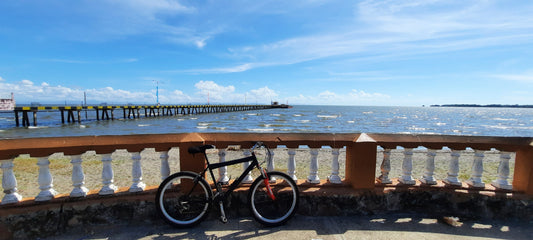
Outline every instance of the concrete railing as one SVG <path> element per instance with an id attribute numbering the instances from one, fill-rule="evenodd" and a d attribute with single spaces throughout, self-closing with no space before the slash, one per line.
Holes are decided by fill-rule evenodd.
<path id="1" fill-rule="evenodd" d="M 49 156 L 58 152 L 70 157 L 72 188 L 68 197 L 79 199 L 85 197 L 89 191 L 85 185 L 85 178 L 82 155 L 88 151 L 94 151 L 101 156 L 101 187 L 97 189 L 99 195 L 114 195 L 118 188 L 114 183 L 113 154 L 116 150 L 123 149 L 131 154 L 131 181 L 128 192 L 143 192 L 146 186 L 143 180 L 143 158 L 140 152 L 148 148 L 154 148 L 160 159 L 159 164 L 152 164 L 149 168 L 159 168 L 162 180 L 170 174 L 169 157 L 168 151 L 173 148 L 186 149 L 191 146 L 202 144 L 212 144 L 217 147 L 218 161 L 225 161 L 228 146 L 239 145 L 242 149 L 251 147 L 255 141 L 262 141 L 273 149 L 287 149 L 281 154 L 277 154 L 272 161 L 267 163 L 268 169 L 284 169 L 293 179 L 298 179 L 296 173 L 297 165 L 295 149 L 305 146 L 309 155 L 304 168 L 307 176 L 298 180 L 299 184 L 317 184 L 324 187 L 334 184 L 342 184 L 350 186 L 354 189 L 373 189 L 380 186 L 390 186 L 405 185 L 413 187 L 429 186 L 448 188 L 467 188 L 480 190 L 512 192 L 533 196 L 533 138 L 509 137 L 489 137 L 377 134 L 309 134 L 195 133 L 178 134 L 68 137 L 0 140 L 0 154 L 2 173 L 2 186 L 4 195 L 0 204 L 4 205 L 19 202 L 22 198 L 17 189 L 19 180 L 13 166 L 17 165 L 16 158 L 22 154 L 27 154 L 33 158 L 37 158 L 38 176 L 34 183 L 24 183 L 39 189 L 37 196 L 24 196 L 30 201 L 42 202 L 51 200 L 58 194 L 53 185 L 54 177 L 51 173 Z M 179 162 L 180 170 L 200 171 L 206 166 L 202 155 L 189 155 L 186 151 L 179 151 Z M 484 158 L 487 154 L 498 156 L 499 166 L 494 170 L 497 177 L 490 183 L 483 182 L 484 166 Z M 472 156 L 472 164 L 468 170 L 469 177 L 463 184 L 458 177 L 460 169 L 459 159 L 462 154 Z M 442 179 L 435 179 L 435 157 L 443 158 L 446 163 L 446 177 Z M 413 154 L 423 158 L 424 172 L 418 180 L 413 175 Z M 399 176 L 390 176 L 391 168 L 391 151 L 396 155 L 400 154 L 401 168 Z M 326 146 L 331 149 L 327 161 L 318 161 L 318 150 Z M 228 175 L 224 168 L 219 171 L 219 180 L 228 181 Z M 510 159 L 514 157 L 514 172 L 510 172 Z M 319 167 L 326 170 L 327 174 L 320 176 Z M 344 158 L 339 159 L 341 151 Z"/>

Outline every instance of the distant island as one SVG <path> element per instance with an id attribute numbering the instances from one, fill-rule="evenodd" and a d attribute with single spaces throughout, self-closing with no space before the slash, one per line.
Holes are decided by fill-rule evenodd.
<path id="1" fill-rule="evenodd" d="M 533 108 L 533 105 L 520 105 L 516 104 L 514 105 L 494 104 L 485 105 L 473 104 L 444 104 L 442 105 L 430 105 L 430 107 L 474 107 L 493 108 Z"/>

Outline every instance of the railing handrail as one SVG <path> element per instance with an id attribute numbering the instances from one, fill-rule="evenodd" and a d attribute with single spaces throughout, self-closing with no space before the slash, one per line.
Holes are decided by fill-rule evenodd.
<path id="1" fill-rule="evenodd" d="M 178 133 L 176 134 L 157 134 L 123 135 L 89 136 L 30 138 L 14 139 L 0 139 L 0 159 L 9 159 L 14 158 L 21 154 L 29 154 L 35 157 L 44 157 L 61 151 L 67 155 L 81 154 L 87 151 L 94 151 L 98 153 L 111 153 L 117 149 L 125 149 L 133 152 L 140 151 L 145 148 L 154 148 L 159 151 L 165 150 L 191 142 L 211 144 L 221 147 L 229 145 L 248 145 L 252 146 L 254 141 L 261 141 L 271 147 L 282 145 L 293 148 L 302 145 L 306 145 L 312 148 L 328 146 L 341 148 L 357 141 L 361 133 L 344 133 L 340 134 L 326 133 L 196 133 Z M 533 147 L 533 137 L 496 137 L 474 136 L 431 135 L 381 134 L 368 134 L 378 145 L 388 148 L 393 148 L 397 146 L 414 147 L 423 146 L 429 148 L 441 148 L 445 146 L 454 149 L 464 149 L 468 147 L 489 150 L 493 147 L 503 151 L 516 151 L 523 148 Z"/>
<path id="2" fill-rule="evenodd" d="M 330 133 L 178 133 L 176 134 L 117 135 L 102 136 L 60 137 L 31 138 L 19 139 L 6 139 L 0 140 L 0 160 L 13 160 L 21 154 L 28 154 L 32 157 L 47 157 L 55 153 L 61 152 L 67 155 L 79 155 L 89 151 L 94 151 L 98 154 L 110 154 L 119 149 L 124 149 L 130 152 L 139 152 L 147 148 L 153 148 L 157 151 L 167 151 L 175 147 L 186 149 L 191 146 L 202 144 L 211 144 L 222 150 L 230 145 L 239 145 L 243 148 L 251 147 L 257 141 L 262 141 L 271 148 L 282 146 L 289 148 L 297 148 L 303 145 L 313 148 L 320 148 L 325 145 L 334 148 L 346 148 L 346 167 L 345 182 L 350 184 L 354 189 L 370 189 L 375 187 L 375 174 L 377 150 L 377 145 L 390 150 L 400 146 L 406 148 L 415 148 L 422 146 L 431 149 L 440 149 L 447 147 L 456 151 L 472 148 L 481 151 L 489 150 L 495 148 L 501 151 L 516 153 L 516 157 L 512 189 L 533 196 L 533 137 L 496 137 L 474 136 L 424 135 L 386 134 L 344 133 L 340 134 Z M 205 164 L 186 153 L 186 151 L 180 151 L 179 156 L 181 169 L 200 172 Z M 406 179 L 410 180 L 410 170 L 406 169 Z M 405 159 L 410 162 L 409 155 Z"/>

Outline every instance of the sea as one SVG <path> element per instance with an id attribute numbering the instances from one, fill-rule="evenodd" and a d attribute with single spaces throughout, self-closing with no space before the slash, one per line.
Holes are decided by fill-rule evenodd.
<path id="1" fill-rule="evenodd" d="M 38 111 L 37 116 L 37 126 L 23 127 L 16 127 L 14 113 L 10 111 L 0 112 L 0 139 L 72 136 L 152 134 L 201 132 L 226 132 L 285 133 L 386 133 L 484 136 L 502 136 L 533 137 L 533 108 L 432 107 L 359 106 L 320 106 L 299 105 L 286 109 L 274 109 L 206 114 L 165 116 L 131 119 L 123 119 L 122 110 L 116 110 L 115 116 L 120 118 L 113 120 L 96 121 L 95 111 L 81 111 L 82 123 L 61 123 L 60 111 L 50 112 Z M 34 120 L 30 115 L 30 124 Z"/>

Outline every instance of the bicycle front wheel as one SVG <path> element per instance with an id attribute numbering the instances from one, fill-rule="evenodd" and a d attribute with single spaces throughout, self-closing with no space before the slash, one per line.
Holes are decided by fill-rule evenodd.
<path id="1" fill-rule="evenodd" d="M 268 193 L 268 190 L 263 177 L 258 177 L 251 185 L 248 198 L 249 206 L 254 218 L 259 222 L 267 226 L 278 226 L 283 224 L 291 218 L 295 213 L 297 209 L 299 198 L 299 191 L 294 180 L 287 175 L 281 172 L 271 172 L 267 173 L 270 179 L 269 183 L 273 196 Z"/>
<path id="2" fill-rule="evenodd" d="M 192 226 L 198 223 L 206 217 L 208 212 L 211 201 L 212 191 L 208 183 L 198 174 L 190 172 L 179 172 L 168 177 L 160 184 L 156 196 L 156 208 L 160 215 L 170 224 L 179 227 L 187 227 Z"/>

